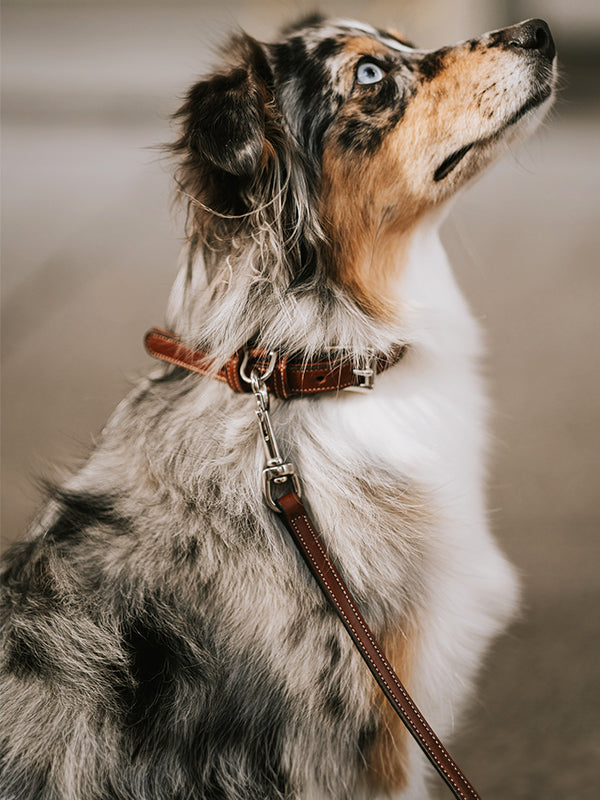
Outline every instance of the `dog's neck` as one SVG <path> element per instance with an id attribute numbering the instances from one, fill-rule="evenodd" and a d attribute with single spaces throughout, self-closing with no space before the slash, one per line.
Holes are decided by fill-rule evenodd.
<path id="1" fill-rule="evenodd" d="M 325 349 L 341 346 L 359 356 L 370 348 L 385 352 L 398 343 L 420 344 L 431 350 L 463 350 L 469 341 L 473 342 L 474 323 L 454 279 L 438 234 L 441 215 L 437 214 L 423 221 L 411 237 L 408 247 L 398 253 L 397 277 L 391 284 L 392 299 L 399 310 L 394 320 L 380 320 L 362 312 L 342 288 L 333 285 L 296 295 L 282 290 L 266 281 L 256 282 L 250 261 L 234 265 L 217 289 L 206 284 L 201 249 L 197 250 L 193 257 L 185 257 L 171 296 L 167 320 L 168 327 L 189 341 L 213 353 L 217 361 L 228 359 L 237 349 L 251 341 L 262 347 L 292 352 L 303 351 L 309 358 Z"/>
<path id="2" fill-rule="evenodd" d="M 446 359 L 452 353 L 461 353 L 468 356 L 479 354 L 480 348 L 478 327 L 458 286 L 446 252 L 440 240 L 439 228 L 446 215 L 444 209 L 423 221 L 413 234 L 404 262 L 398 272 L 393 291 L 400 308 L 400 318 L 406 341 L 412 344 L 419 343 L 433 353 L 442 353 Z"/>

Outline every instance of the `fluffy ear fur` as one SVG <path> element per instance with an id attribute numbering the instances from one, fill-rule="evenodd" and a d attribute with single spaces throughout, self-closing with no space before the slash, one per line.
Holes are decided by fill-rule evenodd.
<path id="1" fill-rule="evenodd" d="M 191 153 L 208 164 L 234 176 L 252 176 L 258 169 L 265 146 L 265 107 L 269 97 L 267 87 L 271 82 L 270 70 L 260 45 L 249 37 L 245 36 L 231 42 L 229 52 L 235 63 L 228 72 L 219 73 L 194 85 L 188 93 L 186 102 L 176 116 L 183 118 L 185 145 Z"/>
<path id="2" fill-rule="evenodd" d="M 253 77 L 246 69 L 238 68 L 226 75 L 218 75 L 210 80 L 200 82 L 193 87 L 188 96 L 188 105 L 190 121 L 187 136 L 190 150 L 220 169 L 237 176 L 250 175 L 255 172 L 263 149 L 264 129 L 264 117 L 262 103 L 262 94 Z"/>
<path id="3" fill-rule="evenodd" d="M 175 118 L 181 123 L 181 137 L 168 150 L 180 158 L 177 180 L 182 194 L 187 200 L 189 240 L 204 250 L 204 263 L 210 277 L 225 263 L 229 268 L 236 260 L 236 249 L 247 236 L 262 242 L 252 268 L 255 273 L 267 253 L 276 263 L 269 266 L 270 280 L 282 275 L 285 285 L 315 281 L 317 266 L 316 246 L 321 234 L 315 211 L 316 179 L 285 125 L 278 106 L 273 75 L 265 48 L 250 36 L 242 35 L 231 40 L 225 49 L 227 66 L 210 77 L 194 84 Z"/>
<path id="4" fill-rule="evenodd" d="M 177 179 L 182 195 L 187 198 L 191 231 L 206 231 L 206 226 L 217 222 L 216 218 L 206 218 L 204 211 L 229 216 L 239 216 L 252 212 L 279 191 L 277 184 L 286 170 L 283 162 L 288 161 L 290 141 L 284 131 L 274 95 L 272 73 L 263 47 L 248 35 L 241 35 L 230 40 L 225 50 L 227 66 L 210 77 L 192 86 L 182 107 L 175 115 L 181 126 L 181 136 L 168 150 L 181 158 Z"/>
<path id="5" fill-rule="evenodd" d="M 197 199 L 201 196 L 211 205 L 213 198 L 218 204 L 217 211 L 238 213 L 243 210 L 240 204 L 241 195 L 252 187 L 254 180 L 274 156 L 276 147 L 281 144 L 283 136 L 272 94 L 272 73 L 261 45 L 249 36 L 244 35 L 232 39 L 226 49 L 229 67 L 198 83 L 189 90 L 184 104 L 174 117 L 181 122 L 181 136 L 171 149 L 176 155 L 183 155 L 178 182 L 185 193 Z"/>

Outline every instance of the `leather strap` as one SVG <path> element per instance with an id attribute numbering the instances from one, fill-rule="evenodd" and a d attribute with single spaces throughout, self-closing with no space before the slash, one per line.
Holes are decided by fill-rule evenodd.
<path id="1" fill-rule="evenodd" d="M 267 388 L 274 396 L 285 399 L 292 396 L 307 395 L 340 390 L 351 387 L 360 387 L 364 381 L 364 375 L 356 374 L 354 364 L 346 358 L 328 354 L 312 361 L 305 361 L 301 356 L 295 357 L 286 353 L 277 358 L 271 375 L 266 381 Z M 216 373 L 212 370 L 213 360 L 207 352 L 188 347 L 173 333 L 153 327 L 145 336 L 145 346 L 152 356 L 202 375 L 212 374 L 215 379 L 225 382 L 236 392 L 251 392 L 251 386 L 240 378 L 240 368 L 246 351 L 248 355 L 247 374 L 254 368 L 263 374 L 270 365 L 270 354 L 263 349 L 253 348 L 241 349 L 228 359 Z M 404 356 L 408 347 L 398 345 L 390 355 L 374 355 L 372 362 L 373 373 L 377 374 L 394 365 Z"/>
<path id="2" fill-rule="evenodd" d="M 359 611 L 349 591 L 334 565 L 321 538 L 310 519 L 298 495 L 292 491 L 276 501 L 282 512 L 285 525 L 312 573 L 327 598 L 339 616 L 378 684 L 395 710 L 432 764 L 458 800 L 480 800 L 479 796 L 432 730 L 398 678 Z"/>

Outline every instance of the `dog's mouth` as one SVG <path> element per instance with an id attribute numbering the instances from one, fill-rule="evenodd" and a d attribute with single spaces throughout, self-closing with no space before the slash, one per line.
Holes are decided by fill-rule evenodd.
<path id="1" fill-rule="evenodd" d="M 473 142 L 461 148 L 453 153 L 440 164 L 434 173 L 434 181 L 438 182 L 444 179 L 460 162 L 472 148 L 477 143 Z"/>
<path id="2" fill-rule="evenodd" d="M 515 124 L 524 117 L 527 113 L 543 103 L 547 99 L 552 95 L 552 84 L 550 82 L 536 90 L 523 105 L 492 135 L 483 139 L 472 142 L 455 151 L 449 156 L 436 168 L 433 178 L 434 182 L 438 182 L 446 178 L 458 165 L 469 152 L 477 145 L 486 144 L 499 137 L 506 129 Z"/>

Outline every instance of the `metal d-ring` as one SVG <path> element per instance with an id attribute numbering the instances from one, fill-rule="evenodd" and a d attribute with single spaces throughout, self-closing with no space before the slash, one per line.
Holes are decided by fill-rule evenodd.
<path id="1" fill-rule="evenodd" d="M 244 353 L 241 365 L 239 371 L 241 377 L 247 384 L 252 384 L 252 374 L 257 370 L 254 368 L 249 376 L 247 372 L 247 367 L 249 362 L 250 356 L 249 348 L 244 348 Z M 259 374 L 258 377 L 261 382 L 265 382 L 270 378 L 274 371 L 277 361 L 278 355 L 277 351 L 270 351 L 268 355 L 270 360 L 266 370 L 263 374 Z"/>

